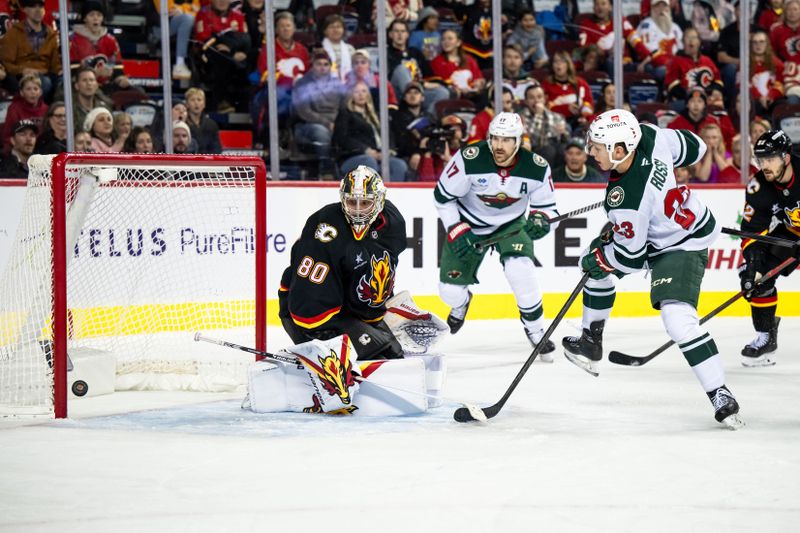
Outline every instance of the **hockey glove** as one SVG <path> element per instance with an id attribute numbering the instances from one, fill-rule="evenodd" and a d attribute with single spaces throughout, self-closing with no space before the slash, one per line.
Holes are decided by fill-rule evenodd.
<path id="1" fill-rule="evenodd" d="M 602 246 L 595 246 L 590 249 L 589 253 L 582 258 L 581 263 L 581 267 L 583 271 L 589 273 L 590 278 L 597 280 L 603 279 L 616 270 L 609 263 L 603 252 Z"/>
<path id="2" fill-rule="evenodd" d="M 537 211 L 532 211 L 529 215 L 525 227 L 525 231 L 532 240 L 537 240 L 545 236 L 550 230 L 550 225 L 548 217 L 543 212 Z"/>
<path id="3" fill-rule="evenodd" d="M 743 296 L 747 301 L 751 300 L 754 287 L 760 270 L 764 260 L 764 252 L 763 248 L 754 244 L 750 244 L 743 252 L 744 263 L 739 268 L 740 285 Z"/>
<path id="4" fill-rule="evenodd" d="M 479 241 L 478 236 L 473 233 L 471 227 L 466 222 L 460 222 L 450 227 L 447 234 L 448 242 L 452 250 L 458 257 L 463 258 L 467 257 L 471 254 L 480 255 L 481 251 L 475 246 Z"/>

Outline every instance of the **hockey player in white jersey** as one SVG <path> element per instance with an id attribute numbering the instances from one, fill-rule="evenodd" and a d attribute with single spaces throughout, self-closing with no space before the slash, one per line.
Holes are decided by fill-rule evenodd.
<path id="1" fill-rule="evenodd" d="M 472 296 L 468 285 L 479 283 L 476 274 L 488 249 L 475 247 L 482 241 L 506 235 L 495 245 L 506 277 L 515 296 L 526 335 L 534 348 L 543 336 L 542 292 L 536 276 L 533 258 L 533 241 L 545 236 L 552 228 L 548 220 L 557 214 L 550 167 L 542 157 L 520 147 L 524 128 L 519 114 L 504 112 L 497 115 L 490 123 L 487 140 L 470 145 L 457 152 L 441 173 L 434 192 L 435 204 L 447 235 L 440 262 L 440 298 L 452 308 L 447 320 L 453 334 L 462 327 Z M 549 339 L 539 352 L 541 361 L 551 362 L 555 346 Z"/>
<path id="2" fill-rule="evenodd" d="M 583 292 L 583 334 L 579 337 L 565 337 L 562 343 L 567 359 L 593 374 L 602 356 L 602 333 L 615 299 L 615 278 L 645 269 L 651 270 L 650 302 L 660 313 L 666 332 L 679 347 L 714 406 L 716 420 L 732 427 L 740 425 L 738 402 L 726 386 L 723 365 L 713 338 L 700 327 L 696 308 L 708 255 L 708 247 L 718 236 L 720 229 L 711 211 L 684 185 L 676 185 L 673 168 L 695 164 L 703 155 L 707 148 L 700 138 L 686 130 L 661 129 L 649 124 L 641 125 L 629 111 L 617 109 L 602 113 L 591 123 L 587 136 L 587 150 L 603 171 L 610 171 L 604 208 L 613 227 L 613 238 L 607 244 L 595 239 L 581 257 L 581 268 L 591 276 Z"/>

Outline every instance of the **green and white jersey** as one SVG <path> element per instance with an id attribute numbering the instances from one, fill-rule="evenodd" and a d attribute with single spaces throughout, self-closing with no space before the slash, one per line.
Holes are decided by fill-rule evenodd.
<path id="1" fill-rule="evenodd" d="M 499 168 L 495 163 L 486 140 L 461 149 L 445 167 L 434 191 L 435 204 L 444 227 L 448 228 L 463 221 L 469 224 L 476 235 L 489 235 L 504 225 L 526 215 L 531 211 L 543 211 L 550 218 L 557 215 L 554 189 L 549 165 L 542 157 L 520 147 L 513 167 Z"/>
<path id="2" fill-rule="evenodd" d="M 676 185 L 673 168 L 697 163 L 706 151 L 706 145 L 698 136 L 687 130 L 662 129 L 648 124 L 641 124 L 642 138 L 635 152 L 633 162 L 629 170 L 623 175 L 612 172 L 606 191 L 605 209 L 609 219 L 614 225 L 614 240 L 602 249 L 609 263 L 624 274 L 643 269 L 647 259 L 675 250 L 697 251 L 708 248 L 716 239 L 720 230 L 712 213 L 686 185 Z"/>

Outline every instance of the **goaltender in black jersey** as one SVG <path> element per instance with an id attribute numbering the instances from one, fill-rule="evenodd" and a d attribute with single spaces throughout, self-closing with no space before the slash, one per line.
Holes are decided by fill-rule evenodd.
<path id="1" fill-rule="evenodd" d="M 359 166 L 344 177 L 340 186 L 340 203 L 326 205 L 308 218 L 300 237 L 291 249 L 291 264 L 283 273 L 279 295 L 280 309 L 279 314 L 284 328 L 294 342 L 299 344 L 313 339 L 326 340 L 345 333 L 349 335 L 360 360 L 401 358 L 404 350 L 383 320 L 387 301 L 393 294 L 399 254 L 406 248 L 406 223 L 398 209 L 385 198 L 386 190 L 380 175 L 372 168 Z"/>

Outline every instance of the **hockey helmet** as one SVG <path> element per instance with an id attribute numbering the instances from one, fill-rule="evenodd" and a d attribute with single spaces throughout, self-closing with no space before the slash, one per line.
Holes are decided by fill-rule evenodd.
<path id="1" fill-rule="evenodd" d="M 489 142 L 489 148 L 493 155 L 491 140 L 492 137 L 503 137 L 515 139 L 515 148 L 508 158 L 512 159 L 519 149 L 524 131 L 522 120 L 519 114 L 510 112 L 501 112 L 494 117 L 489 125 L 487 139 Z"/>
<path id="2" fill-rule="evenodd" d="M 376 170 L 364 165 L 360 165 L 353 170 L 347 173 L 340 183 L 340 199 L 343 211 L 350 223 L 358 229 L 368 226 L 375 220 L 384 207 L 386 191 L 382 178 Z"/>
<path id="3" fill-rule="evenodd" d="M 754 154 L 756 158 L 764 158 L 776 156 L 781 156 L 791 153 L 792 143 L 788 136 L 781 130 L 769 130 L 759 137 L 754 146 Z"/>
<path id="4" fill-rule="evenodd" d="M 604 145 L 608 153 L 612 165 L 612 169 L 616 169 L 618 165 L 624 162 L 633 152 L 637 148 L 642 136 L 640 123 L 631 112 L 623 109 L 614 109 L 602 113 L 595 118 L 590 125 L 587 134 L 587 154 L 592 142 Z M 615 145 L 623 143 L 628 153 L 620 160 L 614 160 L 613 155 Z"/>

